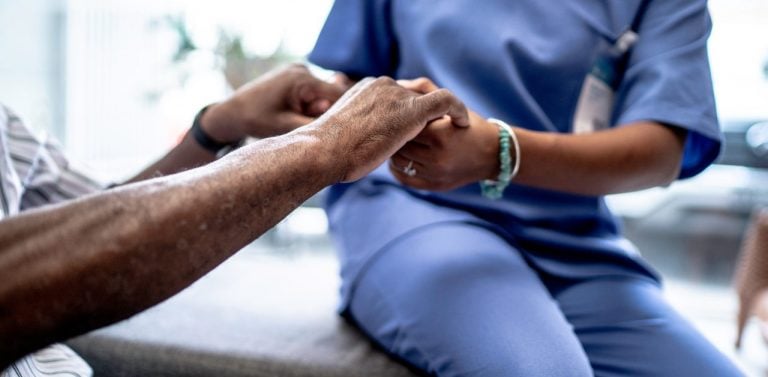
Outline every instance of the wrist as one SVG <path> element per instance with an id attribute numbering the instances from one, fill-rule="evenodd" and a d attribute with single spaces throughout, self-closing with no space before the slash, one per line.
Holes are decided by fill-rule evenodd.
<path id="1" fill-rule="evenodd" d="M 220 144 L 233 144 L 242 141 L 246 136 L 240 129 L 237 123 L 236 111 L 232 110 L 230 102 L 223 102 L 210 105 L 205 112 L 201 115 L 200 122 L 200 128 L 214 141 Z"/>
<path id="2" fill-rule="evenodd" d="M 343 182 L 350 169 L 343 156 L 348 155 L 349 150 L 343 147 L 339 135 L 335 131 L 338 127 L 332 127 L 323 122 L 316 121 L 296 130 L 286 134 L 301 139 L 308 143 L 310 158 L 307 158 L 307 163 L 312 165 L 314 171 L 320 173 L 326 185 L 331 185 Z"/>
<path id="3" fill-rule="evenodd" d="M 485 141 L 482 145 L 485 147 L 483 154 L 485 163 L 482 165 L 482 169 L 478 169 L 478 173 L 480 173 L 479 179 L 476 181 L 489 180 L 497 180 L 501 169 L 500 158 L 501 146 L 499 140 L 499 129 L 495 124 L 485 119 L 482 119 L 482 126 L 485 131 Z"/>
<path id="4" fill-rule="evenodd" d="M 187 134 L 187 138 L 191 140 L 201 148 L 218 157 L 231 151 L 241 146 L 245 138 L 230 142 L 222 142 L 218 134 L 211 135 L 211 131 L 210 125 L 220 123 L 211 123 L 209 118 L 204 122 L 209 112 L 215 105 L 209 105 L 201 109 L 197 114 L 194 119 L 192 126 Z"/>
<path id="5" fill-rule="evenodd" d="M 481 182 L 482 195 L 487 198 L 492 199 L 498 199 L 502 197 L 505 189 L 518 173 L 520 165 L 520 146 L 516 135 L 512 127 L 500 120 L 496 119 L 488 119 L 488 122 L 492 123 L 498 128 L 499 142 L 499 172 L 496 178 L 489 180 L 485 180 Z"/>

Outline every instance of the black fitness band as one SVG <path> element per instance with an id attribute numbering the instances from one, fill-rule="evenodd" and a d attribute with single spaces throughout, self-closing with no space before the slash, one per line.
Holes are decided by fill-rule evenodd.
<path id="1" fill-rule="evenodd" d="M 222 143 L 215 140 L 202 129 L 201 124 L 202 115 L 213 105 L 207 105 L 198 112 L 195 117 L 190 132 L 195 140 L 201 147 L 214 154 L 218 155 L 226 149 L 233 150 L 240 146 L 242 142 L 242 140 L 230 143 Z"/>

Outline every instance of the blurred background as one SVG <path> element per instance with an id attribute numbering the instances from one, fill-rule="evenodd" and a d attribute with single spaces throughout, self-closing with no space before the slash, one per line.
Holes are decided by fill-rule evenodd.
<path id="1" fill-rule="evenodd" d="M 278 65 L 306 59 L 333 1 L 329 0 L 176 1 L 58 0 L 0 0 L 0 102 L 15 110 L 37 132 L 50 134 L 61 141 L 73 160 L 103 182 L 117 182 L 130 176 L 173 146 L 187 130 L 196 111 L 205 104 L 219 100 L 241 84 Z M 719 162 L 697 177 L 665 188 L 609 197 L 610 205 L 624 221 L 626 232 L 656 268 L 665 276 L 671 300 L 723 349 L 732 355 L 733 317 L 736 305 L 730 284 L 740 244 L 752 210 L 768 203 L 768 100 L 768 0 L 710 0 L 714 29 L 710 41 L 710 55 L 718 109 L 726 136 L 726 149 Z M 315 198 L 251 247 L 254 253 L 275 254 L 283 258 L 299 258 L 303 255 L 332 255 L 326 220 Z M 758 344 L 759 353 L 735 355 L 750 371 L 766 370 L 768 356 Z M 317 75 L 330 75 L 316 68 Z"/>
<path id="2" fill-rule="evenodd" d="M 331 5 L 329 0 L 239 1 L 233 0 L 201 1 L 33 0 L 23 1 L 0 0 L 0 47 L 3 51 L 0 66 L 0 100 L 24 118 L 30 127 L 52 134 L 61 141 L 74 159 L 86 163 L 93 174 L 105 181 L 118 181 L 128 177 L 176 143 L 188 128 L 192 117 L 202 105 L 222 99 L 235 87 L 277 65 L 302 60 L 312 47 Z"/>

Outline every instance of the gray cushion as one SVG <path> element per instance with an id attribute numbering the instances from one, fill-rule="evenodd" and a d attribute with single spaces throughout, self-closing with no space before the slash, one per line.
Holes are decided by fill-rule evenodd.
<path id="1" fill-rule="evenodd" d="M 68 343 L 91 364 L 97 377 L 110 376 L 417 376 L 412 372 L 387 357 L 336 314 L 338 284 L 336 259 L 330 254 L 295 256 L 291 258 L 271 256 L 251 250 L 245 250 L 178 295 L 159 305 L 126 321 L 73 340 Z"/>

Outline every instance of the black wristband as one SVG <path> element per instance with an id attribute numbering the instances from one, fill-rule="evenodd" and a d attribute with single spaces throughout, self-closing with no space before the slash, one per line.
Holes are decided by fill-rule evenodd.
<path id="1" fill-rule="evenodd" d="M 230 150 L 235 149 L 240 146 L 243 140 L 230 143 L 222 143 L 215 140 L 202 129 L 201 122 L 202 117 L 211 105 L 207 105 L 198 112 L 195 117 L 190 131 L 194 139 L 201 147 L 214 154 L 218 155 L 226 149 Z"/>

